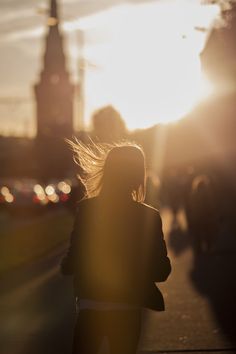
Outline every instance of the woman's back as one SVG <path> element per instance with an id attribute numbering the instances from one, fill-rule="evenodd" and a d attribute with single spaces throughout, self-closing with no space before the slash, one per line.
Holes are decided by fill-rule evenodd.
<path id="1" fill-rule="evenodd" d="M 73 235 L 73 247 L 74 251 L 73 268 L 76 292 L 79 297 L 96 299 L 106 301 L 136 301 L 140 302 L 147 284 L 156 281 L 161 281 L 165 279 L 170 271 L 170 266 L 163 238 L 161 220 L 159 214 L 155 209 L 140 203 L 135 202 L 131 199 L 113 204 L 109 203 L 101 197 L 97 197 L 82 201 L 79 205 Z"/>

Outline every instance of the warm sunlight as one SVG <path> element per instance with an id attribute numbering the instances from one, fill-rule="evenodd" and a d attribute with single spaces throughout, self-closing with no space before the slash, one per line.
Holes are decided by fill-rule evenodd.
<path id="1" fill-rule="evenodd" d="M 86 74 L 86 122 L 88 123 L 91 112 L 101 106 L 108 103 L 114 104 L 124 117 L 129 129 L 148 127 L 159 122 L 168 122 L 178 120 L 198 103 L 200 99 L 206 97 L 210 90 L 210 86 L 203 77 L 200 65 L 199 54 L 203 47 L 209 27 L 219 11 L 218 5 L 201 5 L 196 1 L 187 1 L 183 0 L 181 5 L 178 1 L 155 2 L 138 5 L 125 5 L 113 8 L 80 21 L 80 27 L 87 29 L 86 36 L 88 43 L 85 49 L 85 57 L 96 67 L 87 67 Z"/>
<path id="2" fill-rule="evenodd" d="M 73 7 L 74 0 L 69 1 L 61 1 L 61 19 L 60 24 L 64 39 L 64 49 L 67 60 L 67 68 L 75 83 L 82 75 L 84 86 L 83 91 L 77 90 L 74 124 L 75 129 L 79 129 L 88 127 L 92 113 L 105 104 L 112 104 L 121 112 L 129 129 L 144 128 L 160 122 L 168 122 L 178 120 L 191 110 L 199 101 L 210 93 L 211 88 L 201 72 L 199 56 L 214 21 L 220 13 L 220 7 L 215 4 L 203 5 L 201 0 L 190 0 L 116 1 L 107 6 L 100 6 L 98 11 L 88 11 L 90 1 L 84 8 L 87 12 L 81 15 L 81 10 L 73 10 L 69 16 L 68 3 Z M 24 10 L 17 28 L 9 21 L 9 30 L 1 33 L 0 42 L 3 53 L 0 67 L 2 78 L 0 89 L 2 100 L 0 107 L 1 119 L 1 134 L 6 135 L 28 135 L 33 137 L 36 133 L 35 110 L 32 93 L 31 84 L 35 82 L 36 74 L 42 69 L 41 54 L 44 49 L 43 42 L 47 32 L 45 11 L 40 15 L 35 13 L 33 8 L 28 12 Z M 11 12 L 6 14 L 13 22 L 19 15 Z M 13 72 L 3 69 L 9 64 L 9 57 L 12 61 Z M 3 17 L 0 22 L 4 24 L 7 17 Z M 79 102 L 80 96 L 84 97 L 83 103 Z M 80 118 L 84 111 L 84 120 Z M 17 109 L 14 108 L 17 100 Z M 8 97 L 12 97 L 9 103 Z M 28 23 L 29 17 L 32 22 Z"/>

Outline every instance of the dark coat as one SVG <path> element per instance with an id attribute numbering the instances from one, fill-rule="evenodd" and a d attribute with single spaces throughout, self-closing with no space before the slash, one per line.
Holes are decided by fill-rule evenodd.
<path id="1" fill-rule="evenodd" d="M 163 235 L 161 218 L 157 210 L 144 204 L 135 202 L 131 200 L 113 205 L 104 202 L 104 200 L 100 197 L 83 200 L 79 203 L 69 249 L 67 254 L 62 261 L 61 268 L 62 274 L 74 275 L 75 293 L 78 298 L 84 298 L 110 302 L 122 302 L 134 304 L 160 311 L 164 311 L 164 300 L 160 291 L 154 283 L 165 281 L 170 273 L 171 267 Z"/>

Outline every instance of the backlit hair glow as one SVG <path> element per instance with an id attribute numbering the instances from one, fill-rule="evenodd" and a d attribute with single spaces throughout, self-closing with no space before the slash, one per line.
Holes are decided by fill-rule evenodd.
<path id="1" fill-rule="evenodd" d="M 131 194 L 133 199 L 138 202 L 143 202 L 145 198 L 146 182 L 145 156 L 141 147 L 135 143 L 128 142 L 114 143 L 110 144 L 104 143 L 96 143 L 90 139 L 90 144 L 85 144 L 76 139 L 73 141 L 67 140 L 74 153 L 74 160 L 80 167 L 81 171 L 78 175 L 79 180 L 82 182 L 86 189 L 86 198 L 94 197 L 102 194 L 110 197 Z"/>

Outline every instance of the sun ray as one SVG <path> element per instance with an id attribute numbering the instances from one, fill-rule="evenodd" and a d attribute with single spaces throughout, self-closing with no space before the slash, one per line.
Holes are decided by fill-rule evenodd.
<path id="1" fill-rule="evenodd" d="M 94 22 L 94 30 L 97 36 L 102 33 L 108 33 L 103 41 L 85 47 L 85 56 L 92 62 L 98 64 L 99 70 L 88 69 L 86 73 L 86 95 L 87 99 L 86 120 L 88 121 L 92 111 L 105 104 L 113 104 L 125 118 L 127 126 L 131 129 L 148 127 L 159 122 L 169 122 L 177 120 L 185 115 L 204 97 L 210 92 L 209 87 L 201 72 L 199 54 L 203 47 L 207 33 L 195 30 L 198 28 L 208 28 L 219 11 L 218 6 L 201 6 L 198 1 L 189 2 L 182 0 L 181 5 L 175 1 L 162 2 L 155 2 L 139 5 L 125 5 L 116 7 L 96 15 Z M 85 20 L 83 26 L 87 26 Z M 94 33 L 90 31 L 90 36 Z"/>

